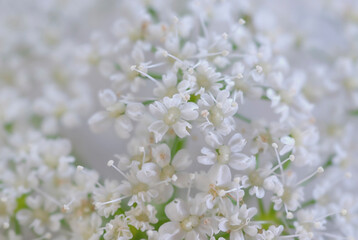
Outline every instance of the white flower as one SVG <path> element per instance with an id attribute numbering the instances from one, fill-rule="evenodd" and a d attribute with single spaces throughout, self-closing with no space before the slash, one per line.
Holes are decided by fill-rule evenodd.
<path id="1" fill-rule="evenodd" d="M 208 235 L 215 233 L 215 223 L 213 218 L 205 216 L 206 208 L 202 202 L 200 198 L 196 198 L 188 202 L 181 199 L 176 199 L 170 203 L 165 207 L 165 215 L 169 218 L 170 222 L 164 223 L 159 229 L 159 240 L 179 240 L 183 239 L 192 240 L 196 239 L 201 240 L 206 240 Z"/>
<path id="2" fill-rule="evenodd" d="M 93 132 L 99 132 L 104 130 L 109 127 L 110 123 L 114 121 L 114 126 L 117 134 L 122 138 L 127 138 L 131 135 L 129 133 L 132 131 L 133 127 L 131 120 L 139 120 L 143 112 L 143 108 L 142 104 L 138 103 L 130 103 L 126 104 L 122 101 L 118 100 L 116 95 L 111 89 L 107 89 L 100 92 L 99 97 L 101 104 L 106 110 L 95 113 L 88 121 L 88 122 Z"/>
<path id="3" fill-rule="evenodd" d="M 140 73 L 131 69 L 132 66 L 137 66 L 141 71 L 146 73 L 147 69 L 146 64 L 143 64 L 145 60 L 145 56 L 143 51 L 140 46 L 136 45 L 133 49 L 130 56 L 126 55 L 122 55 L 118 60 L 120 69 L 120 71 L 110 76 L 110 80 L 111 80 L 113 84 L 113 88 L 120 93 L 124 93 L 125 91 L 129 90 L 133 92 L 138 92 L 141 86 L 145 85 L 145 82 Z"/>
<path id="4" fill-rule="evenodd" d="M 199 193 L 202 197 L 202 201 L 205 201 L 207 208 L 212 209 L 219 200 L 223 198 L 227 198 L 232 193 L 235 199 L 241 198 L 244 194 L 243 190 L 240 189 L 240 186 L 236 185 L 232 180 L 230 168 L 226 165 L 222 165 L 216 164 L 218 165 L 213 165 L 207 173 L 202 173 L 197 175 L 195 180 L 196 188 L 201 192 Z"/>
<path id="5" fill-rule="evenodd" d="M 182 81 L 178 83 L 178 81 L 177 77 L 175 73 L 170 71 L 165 75 L 162 76 L 162 84 L 161 82 L 157 83 L 159 84 L 153 91 L 154 95 L 161 98 L 168 97 L 172 97 L 176 94 L 178 94 L 183 95 L 188 94 L 190 85 L 187 81 Z"/>
<path id="6" fill-rule="evenodd" d="M 73 230 L 73 235 L 71 239 L 72 240 L 98 240 L 102 234 L 103 230 L 98 229 L 101 227 L 102 221 L 101 217 L 94 213 L 89 216 L 90 217 L 83 218 L 79 221 L 73 220 L 70 225 L 72 232 Z"/>
<path id="7" fill-rule="evenodd" d="M 272 201 L 274 202 L 274 210 L 279 210 L 283 205 L 287 210 L 291 211 L 294 211 L 298 209 L 301 203 L 304 199 L 304 192 L 302 187 L 298 186 L 294 183 L 295 177 L 293 176 L 289 176 L 283 184 L 283 191 L 282 195 L 276 195 L 272 197 Z"/>
<path id="8" fill-rule="evenodd" d="M 222 140 L 219 136 L 217 140 L 211 141 L 213 149 L 210 149 L 204 146 L 201 150 L 201 152 L 205 156 L 198 156 L 198 162 L 205 165 L 211 165 L 215 163 L 220 164 L 227 164 L 234 169 L 239 170 L 243 170 L 248 167 L 250 161 L 254 161 L 253 157 L 250 157 L 245 154 L 241 153 L 242 150 L 246 144 L 246 140 L 238 132 L 231 137 L 226 145 L 224 145 Z M 214 134 L 208 134 L 216 137 Z"/>
<path id="9" fill-rule="evenodd" d="M 133 234 L 132 234 L 128 225 L 128 221 L 126 217 L 125 216 L 121 214 L 122 215 L 116 215 L 114 219 L 107 223 L 105 229 L 106 233 L 103 236 L 105 240 L 110 240 L 117 239 L 124 240 L 128 240 L 133 238 Z"/>
<path id="10" fill-rule="evenodd" d="M 327 220 L 323 219 L 316 219 L 318 215 L 320 212 L 315 209 L 305 210 L 307 209 L 302 209 L 297 212 L 297 219 L 294 223 L 296 230 L 296 234 L 298 234 L 300 240 L 321 239 L 323 238 L 319 236 L 320 234 L 321 233 L 314 234 L 317 230 L 321 231 L 326 229 L 325 225 Z"/>
<path id="11" fill-rule="evenodd" d="M 244 234 L 253 237 L 257 234 L 257 229 L 260 227 L 254 223 L 250 222 L 251 218 L 255 216 L 257 212 L 257 209 L 253 207 L 249 208 L 244 204 L 239 207 L 237 204 L 236 206 L 228 199 L 224 199 L 220 203 L 220 212 L 224 215 L 219 221 L 219 229 L 224 232 L 230 232 L 230 240 L 245 240 Z"/>
<path id="12" fill-rule="evenodd" d="M 215 68 L 209 66 L 209 63 L 205 61 L 201 61 L 195 70 L 193 82 L 195 83 L 192 89 L 195 94 L 198 94 L 200 90 L 201 91 L 206 90 L 204 91 L 209 92 L 216 93 L 222 86 L 221 82 L 219 84 L 221 74 L 220 73 L 215 71 Z"/>
<path id="13" fill-rule="evenodd" d="M 285 144 L 284 145 L 284 147 L 280 150 L 279 154 L 282 155 L 283 155 L 289 152 L 294 148 L 295 144 L 295 140 L 294 138 L 287 136 L 285 136 L 280 139 L 281 143 Z"/>
<path id="14" fill-rule="evenodd" d="M 245 175 L 241 177 L 242 184 L 244 188 L 250 187 L 249 192 L 250 195 L 254 195 L 258 198 L 263 198 L 265 194 L 265 188 L 264 190 L 265 183 L 265 179 L 269 176 L 270 170 L 270 166 L 265 166 L 264 168 L 260 168 L 256 169 L 255 164 L 256 166 L 256 163 L 252 163 L 245 173 Z"/>
<path id="15" fill-rule="evenodd" d="M 154 224 L 158 222 L 158 220 L 156 217 L 157 212 L 154 206 L 150 205 L 139 204 L 135 207 L 133 207 L 128 211 L 126 213 L 127 219 L 129 224 L 142 231 L 146 231 L 154 229 L 154 227 L 149 224 Z"/>
<path id="16" fill-rule="evenodd" d="M 0 216 L 0 226 L 5 228 L 8 226 L 10 226 L 10 217 L 13 213 L 13 212 L 16 208 L 16 199 L 14 193 L 8 192 L 10 193 L 1 194 L 0 197 L 0 211 L 1 209 Z"/>
<path id="17" fill-rule="evenodd" d="M 155 173 L 155 169 L 150 168 L 154 165 L 150 165 L 145 169 L 141 173 L 138 169 L 132 168 L 126 176 L 126 180 L 122 181 L 122 182 L 118 187 L 118 191 L 124 195 L 122 196 L 126 196 L 130 197 L 128 204 L 130 207 L 135 203 L 146 202 L 150 202 L 153 198 L 159 197 L 159 193 L 160 189 L 157 180 L 159 178 L 152 174 Z M 169 199 L 171 195 L 167 198 Z"/>
<path id="18" fill-rule="evenodd" d="M 48 231 L 55 232 L 60 230 L 61 224 L 60 222 L 63 218 L 63 214 L 56 211 L 58 207 L 52 202 L 44 199 L 38 195 L 36 196 L 30 196 L 26 198 L 26 202 L 30 209 L 23 209 L 17 212 L 16 216 L 21 225 L 27 225 L 34 230 L 35 234 L 42 235 Z"/>
<path id="19" fill-rule="evenodd" d="M 263 230 L 263 232 L 257 235 L 258 239 L 259 240 L 278 240 L 281 235 L 282 231 L 283 233 L 284 227 L 281 225 L 280 225 L 277 227 L 273 225 L 271 225 L 268 230 Z"/>
<path id="20" fill-rule="evenodd" d="M 232 69 L 232 73 L 233 77 L 225 79 L 227 85 L 226 89 L 229 90 L 233 90 L 237 93 L 238 97 L 240 100 L 241 104 L 244 104 L 244 97 L 253 98 L 253 99 L 259 97 L 257 96 L 261 96 L 263 91 L 259 87 L 255 87 L 256 82 L 252 79 L 250 78 L 250 74 L 249 70 L 245 69 L 245 65 L 241 62 L 237 62 L 233 65 Z"/>
<path id="21" fill-rule="evenodd" d="M 104 186 L 100 186 L 94 189 L 93 194 L 93 196 L 94 204 L 99 215 L 108 218 L 109 216 L 114 214 L 120 206 L 120 201 L 115 201 L 121 197 L 120 191 L 119 193 L 118 188 L 119 185 L 118 182 L 114 180 L 110 180 L 106 179 L 104 183 Z"/>
<path id="22" fill-rule="evenodd" d="M 230 98 L 230 91 L 223 90 L 218 92 L 215 98 L 210 94 L 205 93 L 201 95 L 201 97 L 198 103 L 200 110 L 201 117 L 199 118 L 200 128 L 204 131 L 212 131 L 217 134 L 225 136 L 235 129 L 235 121 L 233 115 L 238 111 L 238 105 L 233 98 Z"/>
<path id="23" fill-rule="evenodd" d="M 159 142 L 170 128 L 174 129 L 175 134 L 181 138 L 190 135 L 188 129 L 192 128 L 191 124 L 186 121 L 194 120 L 199 116 L 196 110 L 198 107 L 195 103 L 189 102 L 183 102 L 182 98 L 179 94 L 175 94 L 172 98 L 164 97 L 162 102 L 157 101 L 149 106 L 150 111 L 158 120 L 154 121 L 148 128 L 149 131 L 154 133 L 156 142 Z"/>
<path id="24" fill-rule="evenodd" d="M 171 161 L 171 157 L 170 148 L 165 144 L 161 144 L 156 146 L 152 148 L 152 153 L 154 160 L 160 167 L 160 172 L 158 172 L 161 181 L 170 180 L 173 185 L 183 188 L 188 186 L 190 178 L 188 173 L 183 170 L 187 169 L 192 163 L 192 159 L 191 161 L 189 154 L 186 149 L 179 150 L 176 154 Z"/>

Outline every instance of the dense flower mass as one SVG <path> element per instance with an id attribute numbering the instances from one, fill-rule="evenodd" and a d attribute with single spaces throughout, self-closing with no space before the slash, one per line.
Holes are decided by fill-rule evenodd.
<path id="1" fill-rule="evenodd" d="M 244 0 L 108 0 L 49 0 L 21 1 L 4 0 L 0 2 L 0 135 L 0 240 L 126 240 L 133 239 L 164 240 L 272 240 L 287 239 L 310 240 L 332 239 L 347 240 L 358 239 L 358 177 L 354 174 L 358 169 L 358 121 L 358 4 L 353 0 L 284 1 Z M 107 176 L 102 169 L 90 169 L 93 160 L 116 174 L 117 178 Z M 98 157 L 98 152 L 109 151 L 114 143 L 116 147 L 110 154 L 114 158 Z M 91 134 L 74 136 L 81 130 L 91 129 Z M 105 138 L 109 130 L 117 139 Z M 87 159 L 81 152 L 85 152 L 94 159 Z M 98 138 L 94 148 L 89 144 Z"/>

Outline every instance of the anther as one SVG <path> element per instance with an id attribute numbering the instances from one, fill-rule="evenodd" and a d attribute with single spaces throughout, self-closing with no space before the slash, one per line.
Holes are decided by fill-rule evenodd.
<path id="1" fill-rule="evenodd" d="M 190 180 L 194 180 L 196 176 L 194 175 L 196 174 L 192 173 L 190 175 L 189 173 Z"/>
<path id="2" fill-rule="evenodd" d="M 80 165 L 77 166 L 77 171 L 83 171 L 84 169 L 84 167 Z"/>
<path id="3" fill-rule="evenodd" d="M 227 33 L 223 33 L 222 36 L 224 40 L 227 40 L 228 36 L 228 34 Z"/>
<path id="4" fill-rule="evenodd" d="M 174 174 L 171 179 L 173 180 L 171 181 L 175 181 L 173 182 L 177 181 L 178 178 L 177 175 Z"/>
<path id="5" fill-rule="evenodd" d="M 229 51 L 228 50 L 224 50 L 223 52 L 222 50 L 222 56 L 226 56 L 229 55 Z"/>
<path id="6" fill-rule="evenodd" d="M 324 168 L 321 166 L 319 167 L 318 167 L 316 171 L 311 174 L 297 183 L 296 186 L 297 186 L 305 182 L 313 177 L 317 174 L 323 173 L 324 172 Z"/>
<path id="7" fill-rule="evenodd" d="M 109 160 L 107 163 L 108 168 L 109 167 L 112 167 L 114 165 L 114 161 L 113 160 Z"/>
<path id="8" fill-rule="evenodd" d="M 130 68 L 131 71 L 135 71 L 136 69 L 136 65 L 132 65 Z"/>
<path id="9" fill-rule="evenodd" d="M 286 217 L 288 219 L 293 219 L 294 216 L 292 212 L 287 212 Z"/>
<path id="10" fill-rule="evenodd" d="M 179 22 L 179 18 L 175 16 L 173 17 L 173 21 L 175 24 Z"/>
<path id="11" fill-rule="evenodd" d="M 246 22 L 244 19 L 240 18 L 239 20 L 239 24 L 244 25 Z"/>
<path id="12" fill-rule="evenodd" d="M 224 197 L 226 195 L 226 191 L 222 189 L 220 190 L 219 190 L 218 194 L 220 197 Z"/>
<path id="13" fill-rule="evenodd" d="M 168 52 L 164 50 L 163 49 L 162 54 L 165 58 L 168 57 Z"/>
<path id="14" fill-rule="evenodd" d="M 264 70 L 263 69 L 260 65 L 256 65 L 256 67 L 255 67 L 257 72 L 260 73 Z"/>
<path id="15" fill-rule="evenodd" d="M 8 222 L 4 222 L 3 224 L 3 228 L 6 229 L 8 229 L 10 226 Z"/>
<path id="16" fill-rule="evenodd" d="M 350 172 L 346 172 L 345 175 L 345 177 L 349 179 L 352 178 L 352 173 Z"/>

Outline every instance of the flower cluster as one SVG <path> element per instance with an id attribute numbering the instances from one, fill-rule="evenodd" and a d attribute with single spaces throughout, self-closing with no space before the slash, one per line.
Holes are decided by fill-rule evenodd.
<path id="1" fill-rule="evenodd" d="M 0 42 L 9 47 L 0 51 L 0 215 L 0 239 L 111 240 L 143 239 L 154 240 L 221 240 L 336 239 L 349 240 L 358 238 L 358 194 L 355 188 L 358 150 L 356 143 L 358 104 L 357 57 L 358 23 L 358 5 L 349 0 L 286 3 L 282 1 L 202 0 L 175 1 L 153 0 L 125 0 L 105 3 L 94 0 L 79 0 L 72 2 L 38 0 L 23 6 L 16 2 L 4 1 L 0 16 Z M 87 124 L 97 136 L 110 128 L 127 148 L 127 152 L 113 152 L 113 159 L 102 159 L 103 164 L 119 175 L 117 179 L 110 179 L 85 166 L 90 164 L 76 155 L 76 142 L 66 138 L 66 130 L 83 124 L 89 112 Z M 98 105 L 91 95 L 100 85 Z M 308 25 L 302 14 L 317 25 Z M 335 26 L 326 26 L 326 18 L 333 22 Z M 303 25 L 298 28 L 295 18 Z M 107 144 L 99 142 L 98 149 Z M 102 20 L 94 21 L 93 16 Z"/>

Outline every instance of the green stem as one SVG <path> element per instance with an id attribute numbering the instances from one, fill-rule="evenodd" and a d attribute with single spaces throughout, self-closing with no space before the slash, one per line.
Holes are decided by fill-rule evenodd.
<path id="1" fill-rule="evenodd" d="M 186 139 L 184 138 L 179 138 L 177 135 L 174 139 L 171 149 L 171 160 L 173 159 L 177 152 L 185 146 Z"/>
<path id="2" fill-rule="evenodd" d="M 147 74 L 152 77 L 153 77 L 153 78 L 158 80 L 162 80 L 162 75 L 158 73 L 151 72 Z"/>
<path id="3" fill-rule="evenodd" d="M 252 122 L 251 119 L 248 118 L 238 113 L 237 112 L 234 116 L 240 119 L 245 122 L 250 124 Z"/>
<path id="4" fill-rule="evenodd" d="M 311 200 L 304 202 L 301 207 L 303 208 L 307 207 L 316 203 L 316 200 L 312 199 Z"/>
<path id="5" fill-rule="evenodd" d="M 264 206 L 263 201 L 262 199 L 258 199 L 258 205 L 260 212 L 261 215 L 264 215 L 265 214 L 265 210 Z"/>

